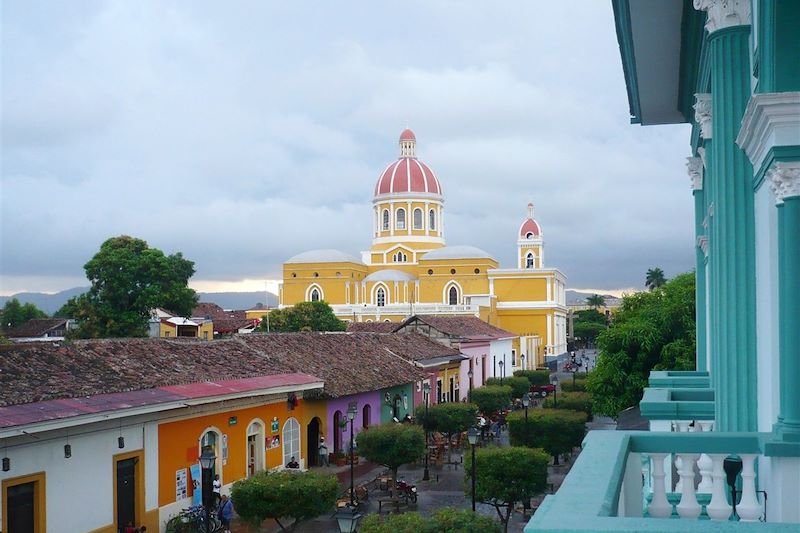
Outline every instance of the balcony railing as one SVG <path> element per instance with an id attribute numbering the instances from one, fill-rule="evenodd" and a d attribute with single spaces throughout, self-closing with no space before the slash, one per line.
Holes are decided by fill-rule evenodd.
<path id="1" fill-rule="evenodd" d="M 395 304 L 384 305 L 384 306 L 357 304 L 349 305 L 333 305 L 331 306 L 335 314 L 340 317 L 345 318 L 356 316 L 397 315 L 410 316 L 411 313 L 418 314 L 466 314 L 477 315 L 479 305 L 463 304 L 458 305 L 436 304 Z"/>
<path id="2" fill-rule="evenodd" d="M 525 532 L 655 531 L 798 531 L 798 524 L 774 523 L 765 524 L 758 522 L 765 519 L 764 502 L 756 491 L 757 462 L 762 453 L 763 443 L 772 434 L 695 432 L 649 432 L 593 431 L 584 440 L 582 451 L 558 492 L 546 498 L 526 527 Z M 724 459 L 732 455 L 741 458 L 743 465 L 740 488 L 741 498 L 736 507 L 738 521 L 732 520 L 732 507 L 728 502 L 729 491 L 722 466 Z M 678 477 L 671 480 L 672 460 L 679 460 Z M 699 461 L 704 453 L 710 461 Z"/>

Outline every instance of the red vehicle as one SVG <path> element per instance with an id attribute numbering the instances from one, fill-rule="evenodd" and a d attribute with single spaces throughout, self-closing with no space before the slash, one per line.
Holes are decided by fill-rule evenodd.
<path id="1" fill-rule="evenodd" d="M 554 384 L 547 384 L 545 385 L 533 385 L 530 387 L 530 391 L 533 397 L 539 397 L 543 398 L 549 395 L 554 393 L 556 389 Z"/>

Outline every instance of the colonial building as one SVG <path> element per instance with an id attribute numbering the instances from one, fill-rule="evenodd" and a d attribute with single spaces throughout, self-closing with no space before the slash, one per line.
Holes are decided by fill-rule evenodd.
<path id="1" fill-rule="evenodd" d="M 543 365 L 545 355 L 557 355 L 566 351 L 565 277 L 558 269 L 545 268 L 543 233 L 534 216 L 533 205 L 529 204 L 515 235 L 508 235 L 517 248 L 515 266 L 503 269 L 490 254 L 473 246 L 446 246 L 444 233 L 445 221 L 444 195 L 442 185 L 430 167 L 416 157 L 416 135 L 406 128 L 399 137 L 400 157 L 381 172 L 373 192 L 372 246 L 358 257 L 337 250 L 323 249 L 304 252 L 289 259 L 283 266 L 283 282 L 280 289 L 280 303 L 283 308 L 304 301 L 326 300 L 340 318 L 353 322 L 384 321 L 399 322 L 416 313 L 440 315 L 473 315 L 515 334 L 514 350 L 535 356 L 527 358 L 527 366 Z"/>

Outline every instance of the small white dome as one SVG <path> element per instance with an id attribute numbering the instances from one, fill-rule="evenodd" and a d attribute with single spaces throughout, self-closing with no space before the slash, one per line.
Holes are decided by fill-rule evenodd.
<path id="1" fill-rule="evenodd" d="M 385 269 L 373 273 L 364 278 L 364 282 L 391 281 L 412 281 L 417 279 L 416 277 L 409 273 L 397 270 L 389 269 Z"/>
<path id="2" fill-rule="evenodd" d="M 435 260 L 472 258 L 481 259 L 494 259 L 489 253 L 476 247 L 465 245 L 457 245 L 455 246 L 448 246 L 437 249 L 427 253 L 423 256 L 421 260 Z"/>
<path id="3" fill-rule="evenodd" d="M 346 262 L 360 264 L 364 264 L 358 259 L 351 255 L 341 251 L 333 249 L 319 249 L 317 250 L 312 250 L 301 253 L 290 258 L 284 263 L 329 263 Z"/>

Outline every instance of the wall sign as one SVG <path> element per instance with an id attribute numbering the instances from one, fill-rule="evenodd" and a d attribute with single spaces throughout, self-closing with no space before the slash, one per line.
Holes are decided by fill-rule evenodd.
<path id="1" fill-rule="evenodd" d="M 238 418 L 235 416 L 231 416 L 230 418 L 229 416 L 228 425 L 231 426 L 235 426 L 238 422 Z"/>
<path id="2" fill-rule="evenodd" d="M 279 430 L 279 421 L 277 417 L 273 417 L 273 418 L 271 422 L 271 432 L 276 434 Z"/>
<path id="3" fill-rule="evenodd" d="M 188 497 L 188 483 L 187 472 L 186 468 L 176 470 L 176 502 L 177 502 Z"/>

